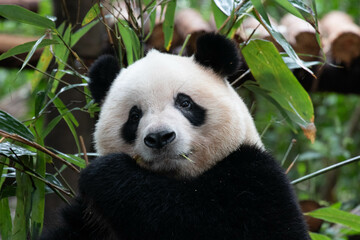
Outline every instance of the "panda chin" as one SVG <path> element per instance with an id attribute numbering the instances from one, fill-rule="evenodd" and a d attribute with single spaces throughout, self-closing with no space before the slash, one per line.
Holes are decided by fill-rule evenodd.
<path id="1" fill-rule="evenodd" d="M 172 154 L 164 153 L 154 154 L 150 157 L 142 157 L 137 154 L 134 158 L 139 166 L 162 175 L 166 175 L 166 176 L 178 178 L 182 176 L 185 169 L 188 169 L 189 165 L 193 165 L 196 163 L 192 159 L 192 150 L 187 153 L 176 154 Z"/>

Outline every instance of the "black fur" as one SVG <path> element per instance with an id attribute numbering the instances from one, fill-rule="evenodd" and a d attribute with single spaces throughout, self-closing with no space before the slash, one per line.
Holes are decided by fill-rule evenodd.
<path id="1" fill-rule="evenodd" d="M 203 35 L 198 38 L 196 46 L 195 60 L 200 64 L 206 67 L 212 68 L 214 72 L 224 77 L 229 76 L 233 74 L 238 70 L 240 63 L 240 57 L 239 52 L 235 45 L 231 40 L 227 39 L 223 36 L 218 34 L 209 33 Z"/>
<path id="2" fill-rule="evenodd" d="M 175 106 L 189 121 L 192 125 L 196 126 L 200 126 L 204 124 L 205 123 L 206 115 L 206 109 L 194 102 L 191 98 L 191 97 L 183 93 L 179 93 L 176 98 L 175 101 Z M 183 103 L 187 102 L 186 106 L 184 108 Z"/>
<path id="3" fill-rule="evenodd" d="M 96 103 L 101 103 L 104 99 L 112 83 L 121 69 L 117 60 L 114 56 L 110 55 L 103 55 L 94 62 L 89 70 L 89 76 L 90 80 L 89 84 L 89 88 L 94 99 Z"/>
<path id="4" fill-rule="evenodd" d="M 135 106 L 130 109 L 128 119 L 126 123 L 122 126 L 121 131 L 121 137 L 129 144 L 131 144 L 135 142 L 139 122 L 142 116 L 142 111 L 136 106 Z"/>
<path id="5" fill-rule="evenodd" d="M 72 225 L 83 223 L 85 217 L 75 216 L 85 209 L 74 204 L 72 211 L 77 220 L 65 222 L 60 233 L 44 237 L 41 239 L 79 239 L 111 239 L 108 235 L 101 238 L 96 229 L 103 229 L 106 222 L 107 233 L 111 233 L 119 239 L 133 240 L 137 239 L 164 240 L 184 240 L 199 239 L 216 240 L 223 239 L 234 240 L 310 240 L 302 215 L 297 204 L 295 196 L 287 178 L 282 169 L 269 154 L 253 146 L 241 146 L 239 149 L 199 177 L 189 180 L 177 180 L 148 171 L 139 167 L 132 158 L 124 154 L 114 154 L 99 158 L 93 162 L 82 172 L 79 183 L 81 201 L 92 208 L 87 210 L 86 214 L 96 212 L 102 227 L 93 224 L 90 228 L 88 222 L 82 227 Z"/>

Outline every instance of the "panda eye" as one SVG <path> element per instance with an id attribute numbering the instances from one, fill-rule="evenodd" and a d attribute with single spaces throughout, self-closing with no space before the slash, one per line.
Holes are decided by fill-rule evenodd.
<path id="1" fill-rule="evenodd" d="M 186 101 L 181 102 L 180 107 L 181 105 L 181 108 L 187 109 L 191 107 L 191 102 L 188 100 L 184 100 Z"/>
<path id="2" fill-rule="evenodd" d="M 132 113 L 134 114 L 131 114 L 130 118 L 132 122 L 136 122 L 139 121 L 140 117 L 141 116 L 137 113 Z"/>
<path id="3" fill-rule="evenodd" d="M 142 113 L 140 109 L 135 106 L 130 110 L 129 116 L 129 120 L 134 123 L 137 123 L 140 119 L 142 117 Z"/>
<path id="4" fill-rule="evenodd" d="M 188 96 L 184 94 L 180 93 L 179 93 L 176 98 L 175 100 L 175 104 L 177 108 L 186 110 L 190 110 L 192 108 L 193 104 L 193 103 L 192 99 Z"/>

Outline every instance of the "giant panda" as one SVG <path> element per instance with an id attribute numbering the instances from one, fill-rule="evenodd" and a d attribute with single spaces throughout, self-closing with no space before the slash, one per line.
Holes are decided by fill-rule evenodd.
<path id="1" fill-rule="evenodd" d="M 310 238 L 295 196 L 287 178 L 282 169 L 264 148 L 251 116 L 243 101 L 226 80 L 237 71 L 240 59 L 236 47 L 230 40 L 215 34 L 206 34 L 198 39 L 196 53 L 191 57 L 176 56 L 152 50 L 145 57 L 126 68 L 120 70 L 116 59 L 110 56 L 103 56 L 94 63 L 89 73 L 90 81 L 89 87 L 96 102 L 102 105 L 94 136 L 96 150 L 101 156 L 94 160 L 81 174 L 79 182 L 79 195 L 71 205 L 64 209 L 61 222 L 56 229 L 45 234 L 41 239 L 64 239 L 185 240 L 199 239 L 216 240 L 309 240 Z"/>

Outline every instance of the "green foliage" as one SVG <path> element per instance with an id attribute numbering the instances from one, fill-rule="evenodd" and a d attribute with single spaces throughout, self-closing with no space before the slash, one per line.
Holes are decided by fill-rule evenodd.
<path id="1" fill-rule="evenodd" d="M 36 49 L 43 49 L 35 71 L 29 79 L 32 87 L 32 105 L 30 118 L 23 123 L 5 112 L 0 111 L 0 202 L 0 232 L 2 239 L 36 239 L 42 231 L 45 193 L 55 193 L 66 202 L 65 196 L 74 197 L 73 191 L 62 178 L 61 171 L 66 167 L 78 172 L 87 165 L 80 155 L 82 151 L 77 131 L 79 124 L 73 113 L 77 111 L 87 112 L 92 117 L 100 108 L 91 100 L 87 86 L 87 78 L 67 63 L 72 56 L 86 69 L 87 67 L 72 48 L 97 22 L 106 23 L 109 16 L 103 16 L 103 5 L 96 2 L 82 21 L 82 27 L 75 32 L 73 26 L 65 22 L 57 27 L 51 19 L 13 5 L 0 5 L 0 15 L 20 25 L 32 26 L 39 36 L 38 40 L 17 46 L 0 56 L 1 60 L 23 53 L 29 53 L 19 71 L 11 73 L 13 77 L 20 79 L 19 85 L 24 82 L 23 75 L 29 70 L 22 70 L 28 63 Z M 268 100 L 258 100 L 256 119 L 259 127 L 268 131 L 264 136 L 264 142 L 276 152 L 283 154 L 288 147 L 286 139 L 297 138 L 298 161 L 295 170 L 290 171 L 289 178 L 295 179 L 320 169 L 325 169 L 324 163 L 318 160 L 325 158 L 330 159 L 332 164 L 350 157 L 356 153 L 356 147 L 360 141 L 359 136 L 351 136 L 338 126 L 351 117 L 348 113 L 358 100 L 337 96 L 335 100 L 330 97 L 312 96 L 313 102 L 289 69 L 300 67 L 310 72 L 309 67 L 320 62 L 303 63 L 289 44 L 277 29 L 272 26 L 269 20 L 269 13 L 263 1 L 258 0 L 232 1 L 213 1 L 207 6 L 213 13 L 218 32 L 231 38 L 246 16 L 255 17 L 271 34 L 274 39 L 282 46 L 286 53 L 281 55 L 271 43 L 259 39 L 242 44 L 242 52 L 256 82 L 247 82 L 241 86 Z M 159 1 L 145 0 L 141 6 L 141 1 L 125 0 L 129 17 L 125 19 L 114 17 L 117 21 L 113 30 L 106 26 L 114 48 L 123 68 L 144 57 L 144 43 L 150 36 L 154 28 L 157 13 L 163 17 L 164 49 L 169 50 L 172 43 L 175 11 L 184 1 Z M 63 153 L 45 146 L 44 139 L 57 125 L 63 119 L 70 130 L 78 149 L 77 154 Z M 310 7 L 314 1 L 309 1 L 309 6 L 300 0 L 274 0 L 269 2 L 281 9 L 309 22 L 316 28 L 318 19 Z M 333 208 L 324 208 L 308 214 L 332 223 L 343 224 L 355 232 L 359 231 L 358 218 L 352 214 Z M 328 124 L 313 146 L 300 134 L 296 134 L 296 124 L 311 132 L 314 116 L 313 104 L 317 107 L 315 116 L 321 120 L 330 119 L 336 124 Z M 85 106 L 69 108 L 58 97 L 71 89 L 83 93 Z M 307 189 L 299 192 L 303 199 L 315 194 L 323 180 L 321 175 L 313 188 L 308 188 L 302 183 L 295 185 L 300 189 Z M 6 94 L 2 87 L 10 92 L 16 89 L 18 83 L 9 81 L 1 82 L 3 72 L 0 68 L 0 95 Z M 46 164 L 53 164 L 54 160 L 59 161 L 64 165 L 54 174 L 48 174 L 45 170 Z M 59 114 L 44 125 L 44 118 L 51 105 L 55 106 Z M 9 197 L 17 197 L 16 214 L 15 219 L 10 218 Z M 77 77 L 81 83 L 75 84 L 64 81 L 67 73 Z M 323 230 L 326 235 L 311 233 L 313 239 L 329 239 L 330 234 Z M 294 150 L 289 149 L 284 158 L 285 166 L 290 164 L 287 159 L 293 158 Z M 342 168 L 348 175 L 355 176 L 359 165 L 354 168 Z M 360 178 L 343 178 L 338 182 L 344 186 L 348 186 L 348 181 L 356 181 Z M 45 0 L 45 10 L 40 13 L 49 14 L 50 0 Z M 204 7 L 197 1 L 188 1 L 191 6 Z M 145 35 L 145 21 L 149 21 L 149 32 Z M 294 132 L 280 125 L 286 121 Z M 341 112 L 340 104 L 348 108 L 346 113 Z M 56 68 L 49 69 L 51 61 L 56 63 Z M 275 107 L 282 115 L 274 115 Z M 283 141 L 271 136 L 281 136 Z M 353 190 L 354 183 L 346 191 Z M 156 10 L 161 5 L 161 14 Z M 59 87 L 60 82 L 66 86 Z M 339 105 L 334 107 L 334 101 Z M 346 236 L 346 232 L 339 236 Z"/>
<path id="2" fill-rule="evenodd" d="M 360 216 L 336 209 L 336 208 L 329 207 L 327 208 L 321 208 L 312 212 L 308 213 L 307 215 L 320 219 L 321 219 L 334 223 L 338 223 L 348 227 L 359 232 L 360 232 Z"/>
<path id="3" fill-rule="evenodd" d="M 33 134 L 29 130 L 29 129 L 16 119 L 14 118 L 10 115 L 0 110 L 0 129 L 8 133 L 12 134 L 16 134 L 29 140 L 33 140 L 34 138 Z"/>
<path id="4" fill-rule="evenodd" d="M 256 86 L 248 84 L 246 86 L 251 90 L 265 95 L 265 97 L 270 97 L 271 99 L 276 101 L 276 105 L 289 119 L 299 125 L 304 129 L 309 129 L 314 128 L 313 123 L 314 115 L 312 103 L 309 96 L 286 65 L 274 45 L 270 42 L 259 40 L 254 40 L 249 42 L 249 44 L 242 49 L 242 53 L 252 73 L 260 87 L 260 92 Z M 314 139 L 315 132 L 312 132 L 310 138 Z"/>
<path id="5" fill-rule="evenodd" d="M 173 36 L 174 28 L 175 11 L 176 7 L 176 0 L 172 0 L 171 2 L 170 0 L 166 6 L 166 8 L 165 17 L 163 25 L 164 39 L 164 48 L 168 51 L 169 51 L 171 44 Z"/>

